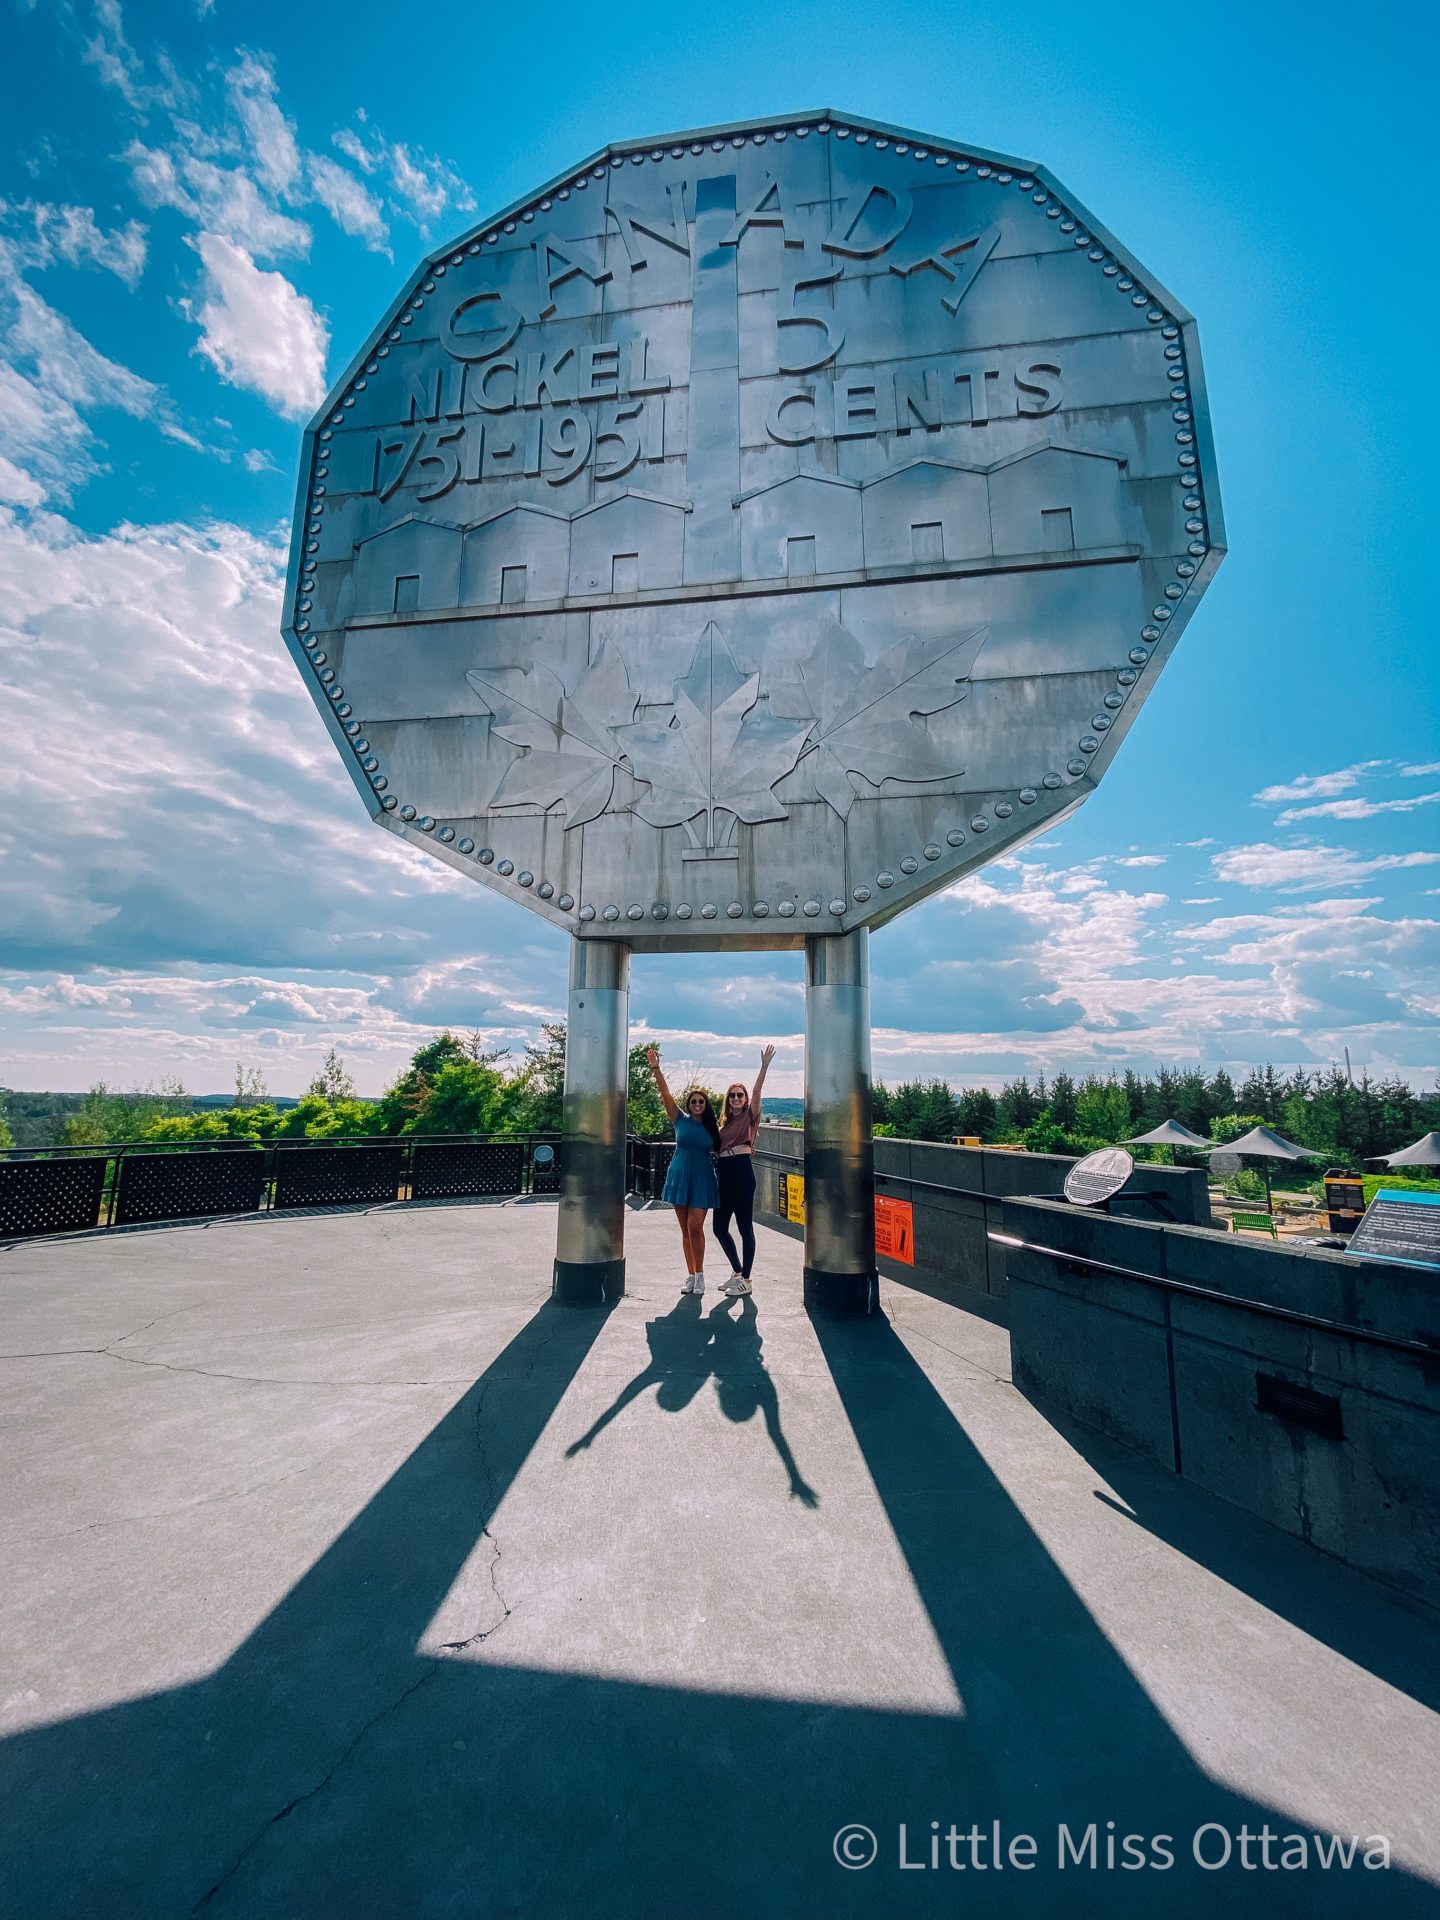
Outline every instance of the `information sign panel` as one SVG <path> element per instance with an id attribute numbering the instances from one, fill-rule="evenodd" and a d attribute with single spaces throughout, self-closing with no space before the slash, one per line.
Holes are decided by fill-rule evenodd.
<path id="1" fill-rule="evenodd" d="M 1348 1252 L 1366 1257 L 1440 1268 L 1440 1194 L 1381 1188 L 1349 1241 Z"/>

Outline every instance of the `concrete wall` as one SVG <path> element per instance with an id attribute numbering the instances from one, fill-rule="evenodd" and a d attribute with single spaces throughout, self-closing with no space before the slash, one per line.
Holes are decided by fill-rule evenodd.
<path id="1" fill-rule="evenodd" d="M 1016 1248 L 1005 1249 L 1014 1382 L 1038 1404 L 1093 1426 L 1228 1500 L 1406 1592 L 1440 1602 L 1440 1291 L 1432 1270 L 1361 1262 L 1345 1254 L 1245 1242 L 1193 1228 L 1151 1226 L 1039 1201 L 1012 1200 L 1004 1205 L 1002 1231 L 1019 1240 L 1219 1292 L 1234 1301 L 1205 1300 Z M 1249 1300 L 1432 1346 L 1434 1357 L 1278 1320 L 1246 1306 Z M 1321 1400 L 1277 1413 L 1258 1406 L 1263 1376 Z M 1339 1436 L 1306 1425 L 1305 1414 L 1338 1423 Z"/>
<path id="2" fill-rule="evenodd" d="M 886 1138 L 875 1141 L 877 1192 L 912 1202 L 915 1234 L 915 1266 L 882 1264 L 882 1271 L 978 1306 L 968 1295 L 983 1295 L 996 1304 L 1003 1302 L 1007 1287 L 1005 1252 L 988 1241 L 987 1232 L 1000 1229 L 1003 1200 L 1010 1195 L 1059 1194 L 1074 1159 Z M 770 1225 L 784 1227 L 778 1205 L 779 1177 L 787 1171 L 803 1172 L 804 1136 L 801 1130 L 762 1125 L 757 1143 L 757 1188 L 757 1213 Z M 1180 1222 L 1207 1224 L 1211 1220 L 1205 1172 L 1161 1167 L 1138 1168 L 1133 1186 L 1154 1191 L 1161 1207 Z M 1155 1217 L 1149 1199 L 1126 1199 L 1113 1206 Z"/>
<path id="3" fill-rule="evenodd" d="M 1428 1268 L 1362 1262 L 1346 1254 L 1250 1241 L 1211 1231 L 1204 1173 L 1162 1168 L 1136 1169 L 1183 1224 L 1105 1214 L 1034 1196 L 1060 1193 L 1070 1160 L 894 1140 L 876 1141 L 877 1191 L 913 1201 L 916 1265 L 882 1265 L 882 1272 L 1009 1325 L 1014 1383 L 1042 1408 L 1091 1426 L 1211 1492 L 1406 1592 L 1440 1604 L 1440 1284 Z M 779 1228 L 778 1185 L 785 1171 L 803 1172 L 803 1132 L 763 1126 L 757 1141 L 758 1214 Z M 1202 1300 L 1137 1278 L 1065 1263 L 1076 1255 L 1226 1296 Z M 1337 1324 L 1336 1332 L 1284 1322 L 1247 1303 L 1281 1308 Z M 1434 1352 L 1395 1350 L 1346 1330 L 1360 1329 L 1418 1343 Z M 1057 1257 L 987 1240 L 991 1231 L 1052 1251 Z M 1280 1411 L 1258 1405 L 1261 1392 L 1279 1394 Z"/>

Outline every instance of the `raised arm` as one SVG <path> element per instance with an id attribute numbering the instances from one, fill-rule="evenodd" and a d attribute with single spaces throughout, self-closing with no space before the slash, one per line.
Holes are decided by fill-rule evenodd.
<path id="1" fill-rule="evenodd" d="M 646 1049 L 646 1059 L 655 1081 L 664 1108 L 668 1118 L 674 1122 L 678 1114 L 678 1107 L 669 1089 L 661 1068 L 658 1050 L 652 1046 Z"/>
<path id="2" fill-rule="evenodd" d="M 773 1044 L 767 1046 L 762 1050 L 760 1068 L 751 1093 L 751 1110 L 758 1122 L 761 1113 L 762 1091 L 768 1069 L 776 1050 Z"/>

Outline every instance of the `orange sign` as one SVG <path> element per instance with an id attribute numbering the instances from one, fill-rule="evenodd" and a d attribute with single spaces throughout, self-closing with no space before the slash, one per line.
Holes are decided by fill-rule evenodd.
<path id="1" fill-rule="evenodd" d="M 913 1203 L 885 1196 L 875 1196 L 875 1240 L 877 1256 L 906 1264 L 914 1264 Z"/>

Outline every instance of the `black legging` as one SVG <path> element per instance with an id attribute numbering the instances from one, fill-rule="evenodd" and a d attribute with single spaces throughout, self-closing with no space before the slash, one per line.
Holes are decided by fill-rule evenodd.
<path id="1" fill-rule="evenodd" d="M 751 1275 L 756 1249 L 753 1216 L 756 1181 L 752 1157 L 748 1154 L 717 1158 L 716 1167 L 720 1199 L 713 1216 L 714 1234 L 730 1262 L 732 1270 L 739 1271 L 748 1279 Z M 732 1217 L 738 1229 L 743 1250 L 743 1265 L 730 1233 Z"/>

